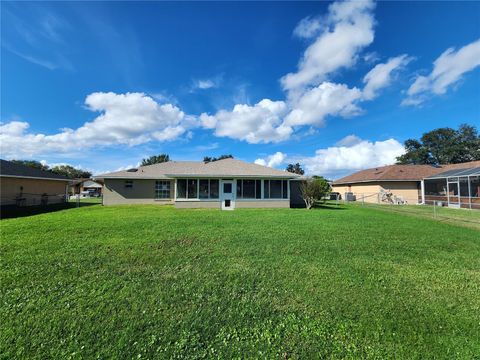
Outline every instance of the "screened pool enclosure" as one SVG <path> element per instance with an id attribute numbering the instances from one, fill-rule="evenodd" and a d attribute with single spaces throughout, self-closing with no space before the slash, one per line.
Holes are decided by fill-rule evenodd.
<path id="1" fill-rule="evenodd" d="M 424 204 L 432 204 L 436 201 L 436 205 L 441 205 L 453 207 L 476 209 L 480 210 L 480 167 L 472 168 L 451 170 L 425 178 L 423 182 L 424 200 Z"/>

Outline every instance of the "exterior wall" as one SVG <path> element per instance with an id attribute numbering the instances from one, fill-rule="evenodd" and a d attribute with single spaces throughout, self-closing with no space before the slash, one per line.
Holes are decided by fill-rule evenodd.
<path id="1" fill-rule="evenodd" d="M 172 204 L 174 195 L 174 181 L 171 179 L 170 192 L 170 199 L 155 199 L 155 180 L 133 180 L 133 188 L 125 188 L 125 179 L 105 179 L 105 184 L 103 190 L 103 204 L 106 205 L 135 204 Z"/>
<path id="2" fill-rule="evenodd" d="M 48 195 L 47 200 L 47 204 L 60 203 L 65 201 L 66 187 L 69 181 L 65 181 L 42 179 L 14 178 L 12 177 L 0 177 L 1 205 L 16 205 L 29 206 L 42 204 L 42 195 L 44 194 Z M 17 201 L 16 198 L 23 199 Z"/>
<path id="3" fill-rule="evenodd" d="M 283 199 L 281 200 L 235 200 L 235 209 L 240 208 L 290 208 L 290 203 L 288 199 Z M 217 209 L 221 209 L 221 201 L 175 201 L 175 208 L 202 208 Z"/>
<path id="4" fill-rule="evenodd" d="M 360 200 L 363 196 L 365 202 L 374 203 L 379 203 L 379 197 L 378 195 L 382 189 L 391 191 L 395 195 L 402 198 L 409 204 L 416 204 L 420 202 L 419 198 L 421 197 L 420 182 L 414 181 L 394 181 L 390 182 L 380 182 L 360 183 L 352 184 L 351 186 L 345 185 L 333 185 L 332 187 L 334 192 L 339 192 L 344 199 L 345 192 L 352 192 L 357 196 L 357 200 Z"/>
<path id="5" fill-rule="evenodd" d="M 290 200 L 288 199 L 281 199 L 277 200 L 236 200 L 235 204 L 235 208 L 289 208 L 290 206 Z"/>
<path id="6" fill-rule="evenodd" d="M 357 184 L 352 184 L 351 186 L 345 185 L 333 185 L 332 188 L 334 192 L 339 192 L 344 200 L 345 198 L 345 193 L 350 192 L 354 193 L 359 201 L 361 197 L 364 197 L 364 201 L 372 203 L 378 203 L 378 194 L 380 191 L 380 185 L 377 183 L 359 183 Z"/>
<path id="7" fill-rule="evenodd" d="M 416 204 L 421 202 L 421 197 L 420 182 L 414 181 L 406 182 L 382 182 L 381 185 L 385 190 L 389 190 L 398 197 L 402 197 L 408 204 Z"/>
<path id="8" fill-rule="evenodd" d="M 211 201 L 201 200 L 193 201 L 183 200 L 181 201 L 176 201 L 175 204 L 175 208 L 200 208 L 217 209 L 221 209 L 221 203 L 218 199 L 218 201 Z"/>

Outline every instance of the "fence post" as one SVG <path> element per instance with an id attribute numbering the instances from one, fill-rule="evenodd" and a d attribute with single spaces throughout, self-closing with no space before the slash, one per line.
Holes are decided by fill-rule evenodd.
<path id="1" fill-rule="evenodd" d="M 365 199 L 364 201 L 365 198 L 365 196 L 363 193 L 362 196 L 362 205 L 363 207 L 365 203 Z"/>
<path id="2" fill-rule="evenodd" d="M 76 194 L 76 207 L 78 208 L 80 205 L 80 194 Z"/>
<path id="3" fill-rule="evenodd" d="M 433 203 L 434 217 L 436 220 L 436 202 L 434 199 Z"/>

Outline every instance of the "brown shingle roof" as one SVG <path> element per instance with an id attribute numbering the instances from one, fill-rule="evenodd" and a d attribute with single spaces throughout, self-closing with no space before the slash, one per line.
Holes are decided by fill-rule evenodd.
<path id="1" fill-rule="evenodd" d="M 248 177 L 265 177 L 294 178 L 298 177 L 298 175 L 264 166 L 235 159 L 225 159 L 206 163 L 201 161 L 172 161 L 146 166 L 142 166 L 134 171 L 127 170 L 109 173 L 95 176 L 96 179 L 109 178 L 134 179 L 153 179 L 179 177 L 183 176 L 188 177 L 207 177 L 211 176 L 218 177 L 237 177 L 241 176 Z"/>
<path id="2" fill-rule="evenodd" d="M 426 165 L 392 165 L 368 169 L 360 171 L 334 181 L 334 185 L 348 184 L 362 182 L 389 181 L 419 181 L 427 177 L 450 170 L 455 169 L 471 168 L 480 166 L 480 161 L 473 161 L 471 162 L 438 166 Z"/>

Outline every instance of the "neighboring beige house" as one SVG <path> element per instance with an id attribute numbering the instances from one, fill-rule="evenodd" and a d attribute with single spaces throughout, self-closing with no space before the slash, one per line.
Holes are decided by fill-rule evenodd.
<path id="1" fill-rule="evenodd" d="M 339 192 L 343 198 L 347 192 L 351 192 L 360 200 L 372 203 L 382 203 L 385 198 L 383 194 L 388 193 L 392 193 L 395 198 L 403 200 L 409 204 L 415 204 L 424 203 L 424 193 L 422 190 L 424 179 L 449 170 L 476 167 L 480 166 L 480 160 L 466 163 L 437 166 L 427 165 L 391 165 L 363 170 L 334 181 L 332 187 L 333 191 Z"/>
<path id="2" fill-rule="evenodd" d="M 10 162 L 11 161 L 0 160 L 0 181 L 1 207 L 12 206 L 21 206 L 44 205 L 55 203 L 65 202 L 68 188 L 69 179 L 53 173 Z"/>
<path id="3" fill-rule="evenodd" d="M 75 195 L 79 194 L 83 196 L 102 196 L 103 183 L 98 182 L 90 179 L 75 179 L 70 184 L 70 194 Z"/>
<path id="4" fill-rule="evenodd" d="M 103 198 L 103 205 L 130 204 L 173 204 L 178 208 L 215 208 L 227 210 L 232 210 L 236 208 L 290 208 L 290 180 L 299 178 L 299 175 L 263 166 L 234 159 L 224 159 L 211 162 L 173 161 L 146 166 L 100 175 L 94 178 L 104 181 Z"/>

